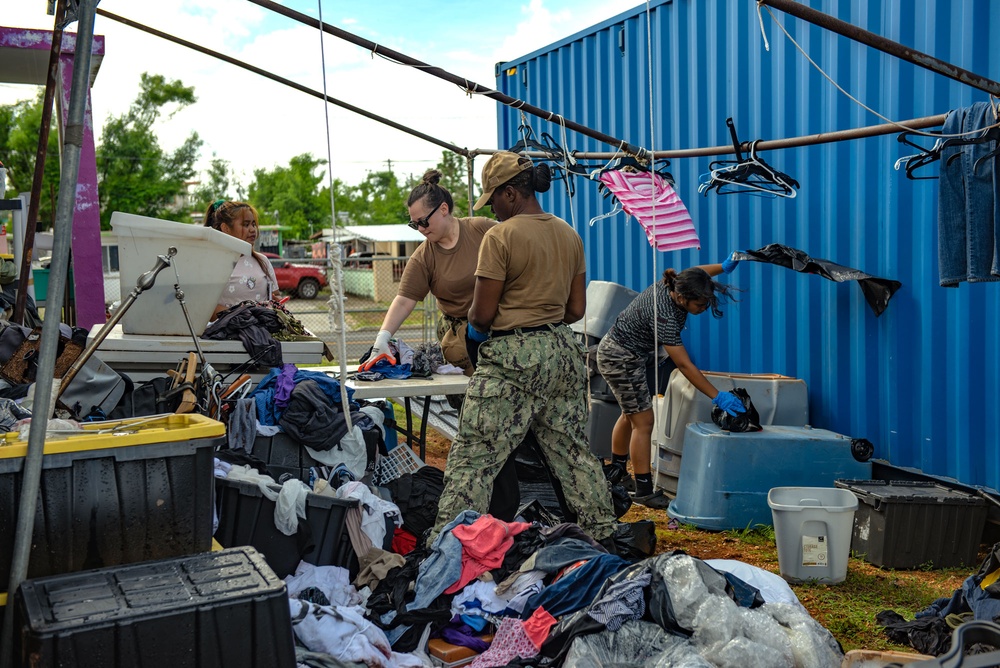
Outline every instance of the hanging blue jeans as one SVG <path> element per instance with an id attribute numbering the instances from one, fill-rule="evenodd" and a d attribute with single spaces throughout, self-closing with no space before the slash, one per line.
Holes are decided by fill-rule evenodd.
<path id="1" fill-rule="evenodd" d="M 993 141 L 944 149 L 941 154 L 938 213 L 939 263 L 939 279 L 942 286 L 953 287 L 962 281 L 977 282 L 1000 281 L 1000 197 L 997 197 L 997 158 L 992 158 L 976 169 L 974 164 L 997 147 Z M 978 130 L 994 124 L 996 120 L 989 102 L 978 102 L 967 108 L 950 111 L 942 129 L 944 135 Z M 960 156 L 949 165 L 949 158 L 956 154 Z"/>

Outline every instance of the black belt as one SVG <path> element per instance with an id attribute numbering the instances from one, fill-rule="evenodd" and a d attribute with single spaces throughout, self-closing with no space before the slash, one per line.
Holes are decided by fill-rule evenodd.
<path id="1" fill-rule="evenodd" d="M 491 330 L 491 336 L 493 338 L 506 336 L 516 334 L 524 334 L 545 331 L 553 331 L 554 328 L 562 324 L 563 323 L 554 323 L 536 326 L 516 328 L 508 330 Z"/>

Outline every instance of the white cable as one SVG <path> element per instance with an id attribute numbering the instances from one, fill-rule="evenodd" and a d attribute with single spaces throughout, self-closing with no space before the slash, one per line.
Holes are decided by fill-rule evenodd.
<path id="1" fill-rule="evenodd" d="M 317 0 L 318 9 L 319 31 L 323 88 L 323 94 L 326 140 L 328 160 L 328 180 L 331 204 L 331 222 L 334 239 L 333 249 L 337 255 L 332 260 L 332 274 L 336 287 L 331 296 L 331 302 L 336 298 L 341 302 L 335 307 L 336 316 L 331 312 L 331 318 L 336 317 L 339 326 L 338 347 L 341 405 L 348 432 L 350 434 L 353 428 L 349 398 L 347 392 L 347 366 L 346 325 L 343 312 L 342 251 L 340 244 L 336 240 L 336 223 L 335 192 L 332 174 L 332 161 L 331 138 L 325 62 L 325 51 L 322 27 L 323 23 L 322 0 Z"/>
<path id="2" fill-rule="evenodd" d="M 805 51 L 794 39 L 782 24 L 778 22 L 770 8 L 764 4 L 762 0 L 758 0 L 758 15 L 763 4 L 774 22 L 785 35 L 814 68 L 838 90 L 858 105 L 874 115 L 890 124 L 912 133 L 932 137 L 960 137 L 982 133 L 993 128 L 1000 127 L 1000 122 L 995 124 L 967 132 L 952 134 L 931 133 L 909 127 L 900 122 L 895 121 L 883 115 L 866 105 L 848 92 L 829 76 Z M 761 31 L 766 43 L 766 37 L 763 32 L 763 22 L 761 18 Z"/>

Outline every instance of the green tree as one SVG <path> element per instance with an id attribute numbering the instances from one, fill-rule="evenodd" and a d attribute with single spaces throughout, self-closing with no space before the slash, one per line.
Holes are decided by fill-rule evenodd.
<path id="1" fill-rule="evenodd" d="M 322 168 L 327 164 L 325 160 L 315 158 L 309 153 L 293 157 L 287 167 L 276 167 L 272 170 L 254 169 L 254 181 L 249 185 L 248 192 L 249 201 L 257 208 L 263 224 L 278 224 L 291 227 L 291 238 L 306 238 L 313 232 L 328 224 L 330 219 L 329 189 L 319 187 L 326 174 Z"/>
<path id="2" fill-rule="evenodd" d="M 465 158 L 448 150 L 444 150 L 440 161 L 434 168 L 441 172 L 442 177 L 439 183 L 452 194 L 454 203 L 454 215 L 461 217 L 468 216 L 469 203 L 467 162 Z M 407 192 L 420 182 L 420 176 L 411 175 L 406 184 Z M 489 208 L 485 207 L 474 212 L 474 215 L 494 218 L 492 212 Z M 479 193 L 474 183 L 473 202 Z"/>
<path id="3" fill-rule="evenodd" d="M 452 194 L 455 205 L 454 215 L 461 217 L 468 216 L 468 181 L 466 159 L 460 155 L 444 149 L 441 160 L 435 168 L 443 174 L 440 184 Z"/>
<path id="4" fill-rule="evenodd" d="M 408 222 L 408 215 L 406 207 L 406 200 L 408 196 L 408 189 L 404 190 L 394 172 L 390 170 L 369 172 L 361 183 L 348 189 L 345 205 L 337 211 L 347 211 L 350 224 L 360 225 L 399 224 Z"/>
<path id="5" fill-rule="evenodd" d="M 167 81 L 164 76 L 142 73 L 139 94 L 125 114 L 108 120 L 104 126 L 101 144 L 97 149 L 97 160 L 102 229 L 108 229 L 111 213 L 117 210 L 165 219 L 188 220 L 189 211 L 177 209 L 176 199 L 185 194 L 185 182 L 193 177 L 202 141 L 193 131 L 175 151 L 169 153 L 160 147 L 153 126 L 170 106 L 169 117 L 196 101 L 193 88 L 184 86 L 180 80 Z"/>
<path id="6" fill-rule="evenodd" d="M 213 155 L 206 177 L 195 191 L 193 205 L 198 211 L 205 211 L 209 204 L 219 199 L 224 199 L 228 200 L 235 199 L 231 192 L 233 181 L 230 162 Z M 239 191 L 239 185 L 235 183 L 235 188 Z"/>
<path id="7" fill-rule="evenodd" d="M 11 105 L 0 106 L 0 158 L 8 169 L 8 197 L 14 197 L 20 192 L 31 191 L 40 131 L 44 90 L 40 90 L 36 100 L 24 100 Z M 53 220 L 58 190 L 60 153 L 57 130 L 53 121 L 49 136 L 39 206 L 39 220 L 43 228 L 50 228 Z"/>

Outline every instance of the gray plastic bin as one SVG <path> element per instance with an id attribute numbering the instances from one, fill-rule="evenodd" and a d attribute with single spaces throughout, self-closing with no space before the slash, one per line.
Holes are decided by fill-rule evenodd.
<path id="1" fill-rule="evenodd" d="M 605 335 L 614 323 L 619 314 L 639 293 L 618 283 L 594 280 L 589 282 L 586 293 L 587 305 L 584 319 L 570 325 L 571 329 L 578 334 L 586 334 L 598 340 Z"/>
<path id="2" fill-rule="evenodd" d="M 802 487 L 775 487 L 768 493 L 768 504 L 771 508 L 781 576 L 791 582 L 814 581 L 828 583 L 839 583 L 846 579 L 855 512 L 858 507 L 858 498 L 849 490 L 834 488 Z"/>

